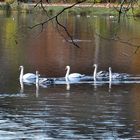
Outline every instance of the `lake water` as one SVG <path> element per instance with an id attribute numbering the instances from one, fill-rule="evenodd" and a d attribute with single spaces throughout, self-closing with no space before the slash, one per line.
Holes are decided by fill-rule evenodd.
<path id="1" fill-rule="evenodd" d="M 30 14 L 13 13 L 8 15 L 4 12 L 0 12 L 0 69 L 0 140 L 23 139 L 43 140 L 56 139 L 102 139 L 106 140 L 131 139 L 140 139 L 140 79 L 129 82 L 113 82 L 111 85 L 107 82 L 93 82 L 77 84 L 70 84 L 69 90 L 66 84 L 51 85 L 37 89 L 35 85 L 24 85 L 24 89 L 21 91 L 19 80 L 19 66 L 22 65 L 25 67 L 25 72 L 34 72 L 38 70 L 42 77 L 64 77 L 66 64 L 71 66 L 71 72 L 76 72 L 91 75 L 93 74 L 93 65 L 94 63 L 98 64 L 98 71 L 103 70 L 107 70 L 110 65 L 113 72 L 131 74 L 136 77 L 140 75 L 140 51 L 136 48 L 140 43 L 140 19 L 133 20 L 133 18 L 123 19 L 118 25 L 117 17 L 105 16 L 97 16 L 93 15 L 89 16 L 69 15 L 68 13 L 59 19 L 62 24 L 66 26 L 69 32 L 74 38 L 75 42 L 81 47 L 79 49 L 69 42 L 71 42 L 63 29 L 52 22 L 44 26 L 43 32 L 39 26 L 31 30 L 28 27 L 36 24 L 46 19 L 41 13 L 36 14 L 28 13 Z"/>

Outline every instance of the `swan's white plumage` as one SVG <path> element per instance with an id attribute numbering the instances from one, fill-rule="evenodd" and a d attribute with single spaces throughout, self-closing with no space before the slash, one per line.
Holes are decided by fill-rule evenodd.
<path id="1" fill-rule="evenodd" d="M 96 81 L 97 71 L 97 64 L 95 64 L 93 65 L 94 69 L 93 76 L 94 81 Z"/>
<path id="2" fill-rule="evenodd" d="M 53 78 L 41 78 L 39 77 L 40 75 L 38 71 L 36 71 L 36 86 L 40 86 L 38 85 L 45 87 L 47 87 L 47 85 L 54 84 L 55 79 Z"/>
<path id="3" fill-rule="evenodd" d="M 36 79 L 36 75 L 32 73 L 28 73 L 24 74 L 24 67 L 22 66 L 20 66 L 20 71 L 21 69 L 20 74 L 20 78 L 19 76 L 20 80 L 21 81 L 26 82 L 30 82 L 35 80 Z"/>
<path id="4" fill-rule="evenodd" d="M 109 67 L 109 81 L 111 82 L 113 80 L 122 80 L 127 78 L 131 75 L 124 73 L 112 73 L 112 69 L 113 68 Z"/>
<path id="5" fill-rule="evenodd" d="M 93 67 L 94 67 L 93 78 L 95 82 L 97 77 L 98 78 L 101 77 L 99 78 L 107 77 L 108 76 L 108 72 L 104 71 L 101 71 L 97 72 L 97 68 L 98 68 L 97 64 L 94 64 Z"/>
<path id="6" fill-rule="evenodd" d="M 85 75 L 78 73 L 71 73 L 70 75 L 70 66 L 66 66 L 66 70 L 67 70 L 65 75 L 65 79 L 68 80 L 73 80 L 81 78 L 84 76 L 85 76 Z"/>
<path id="7" fill-rule="evenodd" d="M 35 79 L 35 77 L 36 79 L 35 74 L 31 73 L 28 73 L 23 75 L 23 79 Z"/>
<path id="8" fill-rule="evenodd" d="M 100 79 L 106 78 L 104 79 L 108 78 L 109 74 L 109 72 L 107 71 L 101 71 L 97 72 L 97 68 L 98 68 L 97 64 L 92 65 L 94 66 L 93 78 L 95 82 L 96 80 L 96 78 L 102 78 Z"/>

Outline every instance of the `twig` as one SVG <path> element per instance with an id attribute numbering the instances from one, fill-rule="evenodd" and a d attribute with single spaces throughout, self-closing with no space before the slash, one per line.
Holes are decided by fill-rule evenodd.
<path id="1" fill-rule="evenodd" d="M 79 48 L 79 45 L 74 42 L 73 38 L 68 31 L 67 28 L 58 21 L 58 16 L 59 16 L 65 11 L 73 7 L 78 4 L 85 2 L 87 0 L 81 0 L 83 1 L 79 1 L 75 3 L 70 6 L 64 8 L 58 13 L 54 16 L 53 17 L 49 17 L 49 19 L 43 22 L 41 22 L 37 24 L 36 24 L 33 26 L 32 26 L 28 28 L 32 29 L 36 27 L 41 26 L 42 28 L 41 32 L 42 30 L 43 32 L 43 28 L 44 24 L 46 24 L 51 21 L 55 19 L 58 25 L 64 29 L 68 36 L 72 41 L 72 44 L 77 47 Z M 43 5 L 42 2 L 42 0 L 40 0 L 35 6 L 36 7 L 40 2 L 41 4 L 41 6 L 45 12 L 46 10 Z"/>
<path id="2" fill-rule="evenodd" d="M 56 21 L 58 25 L 62 27 L 65 31 L 70 39 L 71 39 L 71 43 L 77 47 L 79 48 L 79 45 L 74 42 L 73 38 L 68 31 L 67 28 L 58 21 L 58 17 L 56 17 Z"/>
<path id="3" fill-rule="evenodd" d="M 140 47 L 140 45 L 137 45 L 127 41 L 122 40 L 121 38 L 117 36 L 112 38 L 107 38 L 103 36 L 99 35 L 101 34 L 95 33 L 97 35 L 101 38 L 106 40 L 110 40 L 119 41 L 119 42 L 127 45 L 133 47 L 135 47 L 137 49 L 134 51 L 135 55 L 138 51 Z M 131 38 L 131 40 L 132 40 L 132 39 Z M 129 39 L 129 41 L 130 41 L 130 40 Z"/>

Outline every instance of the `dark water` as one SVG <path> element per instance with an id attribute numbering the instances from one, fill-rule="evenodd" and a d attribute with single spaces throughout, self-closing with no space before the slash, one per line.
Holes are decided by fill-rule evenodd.
<path id="1" fill-rule="evenodd" d="M 14 13 L 8 16 L 3 11 L 0 15 L 0 21 L 1 25 L 0 30 L 0 100 L 0 140 L 19 139 L 31 139 L 35 140 L 54 139 L 103 139 L 107 140 L 126 139 L 140 139 L 140 86 L 139 81 L 130 83 L 113 83 L 110 88 L 109 83 L 103 83 L 71 84 L 68 91 L 66 85 L 52 85 L 45 88 L 41 87 L 37 90 L 35 85 L 24 85 L 24 89 L 21 93 L 20 85 L 18 80 L 19 74 L 19 66 L 24 64 L 25 72 L 35 72 L 37 69 L 43 77 L 61 77 L 65 75 L 65 65 L 71 65 L 71 72 L 76 72 L 83 73 L 87 75 L 92 75 L 93 71 L 92 64 L 97 63 L 99 67 L 99 70 L 107 70 L 110 65 L 114 71 L 120 73 L 124 72 L 129 74 L 138 75 L 140 74 L 140 63 L 139 59 L 140 55 L 139 49 L 135 54 L 136 49 L 136 45 L 139 45 L 140 23 L 139 19 L 135 20 L 131 18 L 124 20 L 118 25 L 116 18 L 100 16 L 100 17 L 91 15 L 90 17 L 85 16 L 83 17 L 66 15 L 62 18 L 59 19 L 68 29 L 80 47 L 80 49 L 65 41 L 62 35 L 69 39 L 62 29 L 57 27 L 54 22 L 48 24 L 40 34 L 41 27 L 30 30 L 26 27 L 36 24 L 43 19 L 42 14 L 37 15 L 27 14 L 20 14 Z M 111 38 L 115 36 L 115 40 Z"/>

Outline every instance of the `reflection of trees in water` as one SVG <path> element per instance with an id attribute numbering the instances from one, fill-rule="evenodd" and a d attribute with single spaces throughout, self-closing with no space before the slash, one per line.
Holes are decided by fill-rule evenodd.
<path id="1" fill-rule="evenodd" d="M 72 35 L 66 26 L 59 21 L 59 17 L 66 11 L 76 6 L 80 6 L 80 4 L 85 4 L 85 5 L 87 4 L 83 2 L 87 2 L 87 0 L 83 0 L 79 1 L 75 1 L 75 3 L 67 6 L 68 7 L 65 7 L 58 12 L 54 15 L 50 17 L 49 15 L 48 18 L 48 19 L 35 25 L 30 27 L 32 29 L 36 27 L 41 26 L 42 28 L 42 32 L 44 28 L 44 25 L 53 20 L 57 23 L 57 29 L 58 27 L 62 30 L 59 30 L 59 32 L 63 32 L 64 30 L 65 34 L 66 32 L 67 38 L 61 33 L 60 33 L 64 38 L 66 41 L 72 44 L 77 47 L 81 47 L 79 45 L 79 43 L 75 42 L 74 36 Z M 111 6 L 114 7 L 114 11 L 115 9 L 118 13 L 118 22 L 120 22 L 121 16 L 122 15 L 126 15 L 129 10 L 131 9 L 133 12 L 134 7 L 137 3 L 138 2 L 137 0 L 131 1 L 129 1 L 121 0 L 117 2 L 119 3 Z M 43 4 L 44 4 L 42 0 L 41 0 L 37 3 L 36 3 L 35 7 L 37 7 L 40 3 L 42 8 L 46 13 L 48 13 L 47 10 Z M 111 3 L 116 1 L 113 0 L 111 1 L 112 0 L 107 0 L 105 2 Z M 56 2 L 58 1 L 53 1 L 49 0 L 51 1 L 47 1 L 47 3 L 51 3 Z M 68 2 L 67 0 L 63 1 L 63 0 L 62 1 L 60 0 L 60 2 Z M 96 1 L 93 1 L 93 4 L 96 4 Z M 126 41 L 122 42 L 125 43 L 125 42 Z M 67 40 L 72 40 L 70 41 Z"/>

